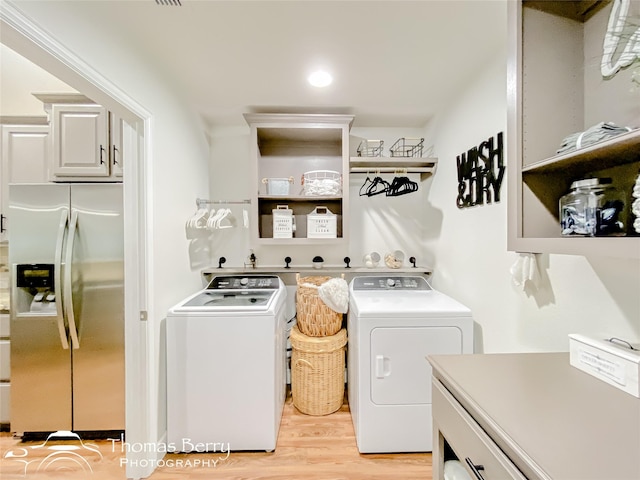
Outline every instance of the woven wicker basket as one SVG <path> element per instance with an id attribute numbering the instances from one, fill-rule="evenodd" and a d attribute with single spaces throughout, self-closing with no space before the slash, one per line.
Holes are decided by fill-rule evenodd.
<path id="1" fill-rule="evenodd" d="M 320 298 L 318 292 L 318 287 L 333 277 L 326 276 L 315 276 L 301 277 L 297 273 L 296 310 L 297 324 L 301 333 L 310 336 L 317 337 L 334 335 L 341 329 L 342 325 L 343 315 L 329 308 Z M 315 286 L 306 286 L 303 284 L 310 284 Z"/>
<path id="2" fill-rule="evenodd" d="M 295 325 L 290 332 L 290 339 L 292 348 L 291 365 L 291 384 L 293 404 L 300 412 L 310 415 L 326 415 L 336 411 L 343 405 L 345 376 L 345 347 L 347 340 L 346 329 L 342 329 L 335 335 L 323 337 L 312 337 L 302 334 Z"/>

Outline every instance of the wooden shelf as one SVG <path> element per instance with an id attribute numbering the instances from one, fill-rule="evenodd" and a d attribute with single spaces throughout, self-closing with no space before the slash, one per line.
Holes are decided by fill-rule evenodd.
<path id="1" fill-rule="evenodd" d="M 304 237 L 282 238 L 261 237 L 256 242 L 262 245 L 288 245 L 292 246 L 297 245 L 305 245 L 309 246 L 314 245 L 323 245 L 340 244 L 344 242 L 344 238 L 340 237 L 334 238 L 310 238 Z"/>
<path id="2" fill-rule="evenodd" d="M 525 174 L 530 172 L 539 173 L 547 173 L 570 170 L 585 173 L 596 170 L 601 170 L 621 165 L 640 161 L 640 129 L 636 129 L 631 132 L 619 135 L 607 140 L 570 152 L 541 160 L 523 167 L 521 172 Z"/>
<path id="3" fill-rule="evenodd" d="M 201 276 L 207 284 L 212 276 L 227 275 L 278 275 L 286 285 L 293 286 L 297 285 L 296 278 L 296 274 L 303 276 L 330 276 L 334 277 L 343 276 L 348 283 L 354 277 L 367 275 L 378 276 L 382 275 L 393 276 L 399 275 L 404 276 L 410 275 L 428 278 L 432 273 L 432 267 L 404 267 L 399 269 L 379 268 L 353 267 L 347 268 L 343 266 L 326 266 L 320 269 L 316 269 L 309 265 L 293 265 L 288 268 L 281 266 L 271 267 L 267 266 L 238 268 L 220 268 L 212 267 L 201 270 Z"/>
<path id="4" fill-rule="evenodd" d="M 529 7 L 581 22 L 588 20 L 592 16 L 599 10 L 608 4 L 611 0 L 566 0 L 560 1 L 538 0 L 524 0 L 523 4 Z"/>
<path id="5" fill-rule="evenodd" d="M 349 169 L 351 173 L 395 173 L 400 170 L 405 170 L 409 173 L 420 173 L 422 180 L 434 173 L 439 159 L 430 157 L 351 157 Z"/>
<path id="6" fill-rule="evenodd" d="M 381 267 L 374 268 L 360 267 L 353 267 L 347 268 L 343 266 L 325 266 L 320 269 L 313 268 L 311 265 L 292 265 L 288 268 L 275 266 L 262 266 L 254 268 L 249 267 L 229 268 L 224 268 L 210 267 L 202 270 L 202 273 L 213 274 L 232 274 L 251 273 L 260 274 L 295 273 L 316 274 L 331 273 L 331 274 L 348 272 L 358 274 L 369 274 L 373 275 L 384 274 L 392 275 L 398 273 L 406 274 L 411 273 L 432 273 L 432 268 L 423 266 L 409 267 L 405 267 L 397 269 L 393 269 Z"/>
<path id="7" fill-rule="evenodd" d="M 528 237 L 519 239 L 517 251 L 521 252 L 542 253 L 548 253 L 572 255 L 593 255 L 595 251 L 602 256 L 617 258 L 640 259 L 640 237 L 574 237 L 552 238 L 538 238 Z"/>
<path id="8" fill-rule="evenodd" d="M 274 201 L 279 202 L 283 201 L 306 202 L 316 203 L 319 202 L 338 201 L 342 200 L 342 196 L 316 196 L 294 195 L 258 195 L 258 201 Z"/>

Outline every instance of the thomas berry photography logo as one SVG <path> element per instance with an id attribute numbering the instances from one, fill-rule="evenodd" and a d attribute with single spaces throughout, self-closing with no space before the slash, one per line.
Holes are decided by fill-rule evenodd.
<path id="1" fill-rule="evenodd" d="M 61 474 L 75 472 L 82 472 L 86 474 L 93 474 L 92 463 L 100 462 L 103 458 L 98 447 L 94 444 L 83 442 L 78 434 L 70 431 L 58 431 L 49 435 L 45 441 L 41 444 L 25 447 L 14 447 L 5 453 L 4 458 L 22 464 L 22 471 L 24 475 L 35 473 L 53 472 Z"/>

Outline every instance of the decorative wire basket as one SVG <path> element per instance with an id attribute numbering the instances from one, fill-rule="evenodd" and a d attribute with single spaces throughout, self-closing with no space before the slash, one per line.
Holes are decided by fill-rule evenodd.
<path id="1" fill-rule="evenodd" d="M 343 404 L 344 394 L 345 346 L 347 342 L 346 328 L 340 329 L 336 335 L 321 337 L 312 337 L 302 334 L 295 325 L 290 332 L 290 340 L 292 348 L 291 363 L 291 384 L 293 405 L 301 412 L 310 415 L 326 415 L 337 411 Z"/>
<path id="2" fill-rule="evenodd" d="M 382 156 L 382 153 L 384 141 L 382 140 L 365 140 L 367 139 L 361 141 L 357 149 L 357 155 L 360 157 L 378 157 Z"/>
<path id="3" fill-rule="evenodd" d="M 303 173 L 302 182 L 305 196 L 326 196 L 337 195 L 341 193 L 342 185 L 341 175 L 339 172 L 330 170 L 316 170 Z"/>
<path id="4" fill-rule="evenodd" d="M 297 273 L 296 308 L 297 324 L 301 332 L 306 335 L 316 337 L 335 335 L 340 329 L 342 325 L 343 315 L 333 310 L 326 305 L 319 296 L 318 291 L 318 287 L 332 278 L 329 276 L 313 276 L 301 277 Z"/>
<path id="5" fill-rule="evenodd" d="M 422 157 L 424 138 L 412 138 L 402 137 L 395 142 L 390 148 L 390 153 L 392 157 Z"/>

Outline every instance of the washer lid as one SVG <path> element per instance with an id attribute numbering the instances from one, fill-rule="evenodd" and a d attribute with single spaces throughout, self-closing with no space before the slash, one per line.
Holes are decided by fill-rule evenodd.
<path id="1" fill-rule="evenodd" d="M 174 311 L 189 312 L 220 312 L 225 311 L 246 312 L 266 311 L 271 307 L 273 299 L 279 290 L 212 290 L 206 289 L 188 298 L 173 309 Z"/>

